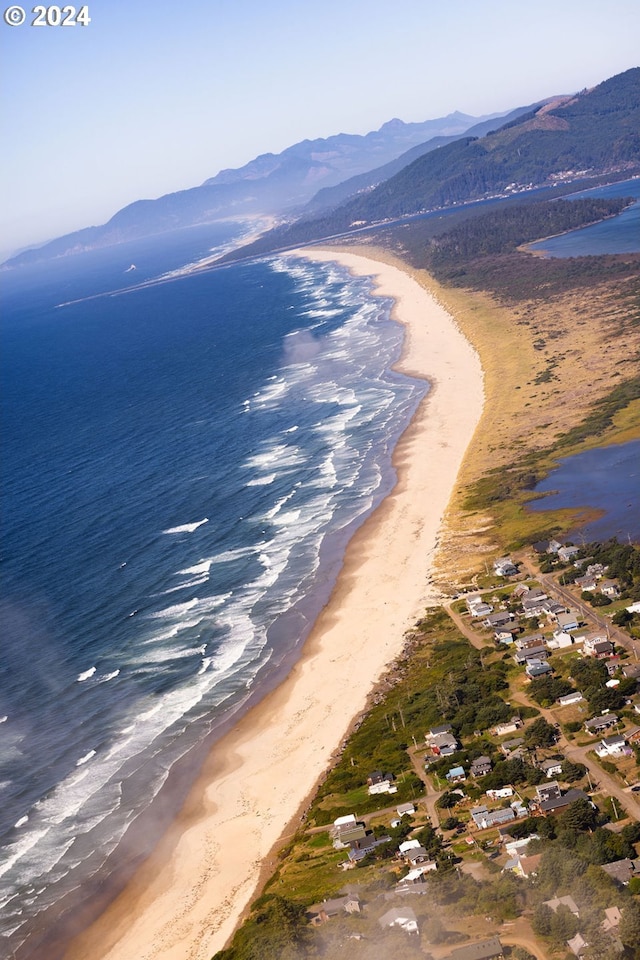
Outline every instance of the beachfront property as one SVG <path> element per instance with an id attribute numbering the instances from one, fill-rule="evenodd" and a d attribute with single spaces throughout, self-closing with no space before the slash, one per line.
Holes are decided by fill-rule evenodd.
<path id="1" fill-rule="evenodd" d="M 473 596 L 469 596 L 466 600 L 467 609 L 473 619 L 480 617 L 485 616 L 493 612 L 493 606 L 487 603 L 482 599 L 481 595 L 478 594 Z"/>
<path id="2" fill-rule="evenodd" d="M 516 575 L 518 572 L 518 568 L 513 562 L 510 557 L 503 557 L 493 562 L 493 568 L 496 575 L 504 578 Z"/>
<path id="3" fill-rule="evenodd" d="M 312 925 L 319 925 L 326 922 L 335 917 L 344 913 L 348 914 L 359 913 L 361 909 L 361 905 L 358 896 L 347 895 L 342 897 L 324 901 L 321 903 L 311 905 L 307 908 L 306 915 Z"/>

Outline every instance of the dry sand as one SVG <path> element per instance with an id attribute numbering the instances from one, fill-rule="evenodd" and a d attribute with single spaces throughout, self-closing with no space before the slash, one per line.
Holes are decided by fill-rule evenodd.
<path id="1" fill-rule="evenodd" d="M 394 317 L 406 325 L 405 349 L 397 369 L 428 379 L 433 386 L 397 446 L 394 457 L 398 478 L 397 486 L 351 540 L 336 587 L 290 675 L 215 746 L 183 810 L 148 861 L 98 921 L 72 943 L 66 960 L 207 960 L 226 944 L 241 914 L 256 892 L 261 866 L 307 800 L 356 715 L 362 710 L 373 684 L 402 648 L 404 635 L 436 597 L 429 579 L 441 523 L 466 448 L 475 430 L 483 404 L 483 382 L 479 359 L 452 319 L 413 277 L 393 266 L 344 251 L 299 251 L 311 259 L 338 260 L 356 274 L 376 277 L 376 291 L 395 300 Z"/>

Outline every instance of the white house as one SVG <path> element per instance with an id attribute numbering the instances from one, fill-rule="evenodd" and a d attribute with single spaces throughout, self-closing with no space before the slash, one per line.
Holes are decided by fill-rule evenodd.
<path id="1" fill-rule="evenodd" d="M 392 908 L 381 916 L 378 921 L 380 926 L 384 928 L 398 927 L 410 934 L 419 934 L 417 919 L 415 913 L 410 907 Z"/>

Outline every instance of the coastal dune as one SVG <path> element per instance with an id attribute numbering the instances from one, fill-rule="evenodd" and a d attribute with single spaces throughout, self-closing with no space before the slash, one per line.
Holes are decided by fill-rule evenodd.
<path id="1" fill-rule="evenodd" d="M 252 709 L 213 749 L 183 809 L 148 860 L 99 919 L 71 943 L 64 960 L 207 960 L 225 945 L 259 885 L 262 871 L 268 871 L 283 835 L 294 828 L 314 788 L 386 666 L 402 649 L 405 633 L 437 598 L 430 577 L 440 527 L 463 457 L 477 425 L 483 404 L 483 379 L 479 358 L 449 315 L 413 276 L 395 266 L 340 250 L 312 250 L 293 254 L 311 259 L 340 262 L 356 275 L 374 277 L 376 293 L 394 299 L 393 317 L 405 326 L 404 351 L 395 369 L 428 380 L 431 387 L 394 451 L 397 486 L 350 540 L 341 571 L 329 602 L 319 617 L 299 659 L 284 682 Z"/>

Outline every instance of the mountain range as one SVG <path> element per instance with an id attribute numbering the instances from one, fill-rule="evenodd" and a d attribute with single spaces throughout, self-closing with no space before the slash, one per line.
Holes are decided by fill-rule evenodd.
<path id="1" fill-rule="evenodd" d="M 609 176 L 613 178 L 640 174 L 640 70 L 638 66 L 577 94 L 558 96 L 502 114 L 476 118 L 456 112 L 440 119 L 408 124 L 395 118 L 366 136 L 344 134 L 297 143 L 278 154 L 263 154 L 239 169 L 224 170 L 199 186 L 151 200 L 140 200 L 122 209 L 104 225 L 83 229 L 13 257 L 6 265 L 15 266 L 235 216 L 276 215 L 288 221 L 225 259 L 234 259 L 349 231 L 355 228 L 494 196 L 506 196 L 539 187 Z"/>
<path id="2" fill-rule="evenodd" d="M 589 181 L 603 176 L 615 179 L 640 175 L 640 68 L 634 68 L 572 96 L 554 97 L 479 137 L 466 134 L 409 162 L 399 172 L 369 189 L 365 189 L 328 211 L 315 211 L 311 208 L 294 223 L 271 231 L 252 244 L 223 258 L 229 260 L 336 235 L 355 229 L 429 211 L 450 209 L 461 204 L 497 196 L 515 195 L 539 187 L 581 182 L 587 187 Z"/>
<path id="3" fill-rule="evenodd" d="M 494 125 L 503 114 L 496 114 L 479 118 L 456 112 L 442 118 L 416 123 L 405 123 L 397 118 L 387 122 L 378 130 L 365 135 L 339 134 L 328 138 L 302 141 L 277 154 L 263 154 L 240 168 L 223 170 L 199 186 L 165 195 L 157 199 L 138 200 L 118 211 L 106 224 L 90 227 L 65 235 L 39 247 L 21 252 L 6 263 L 11 266 L 71 254 L 194 225 L 232 217 L 291 214 L 311 200 L 320 188 L 332 187 L 353 177 L 389 163 L 413 148 L 426 149 L 457 138 L 479 123 Z"/>

